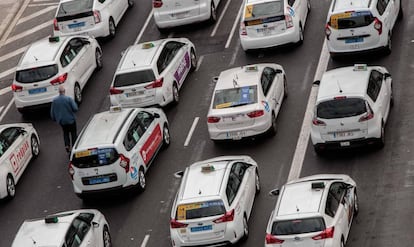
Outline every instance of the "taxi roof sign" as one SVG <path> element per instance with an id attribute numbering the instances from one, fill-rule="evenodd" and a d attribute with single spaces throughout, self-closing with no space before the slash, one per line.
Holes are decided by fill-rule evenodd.
<path id="1" fill-rule="evenodd" d="M 154 47 L 154 44 L 151 42 L 147 42 L 149 43 L 143 43 L 142 45 L 142 49 L 149 49 Z"/>
<path id="2" fill-rule="evenodd" d="M 251 65 L 249 66 L 245 66 L 245 72 L 257 72 L 258 70 L 258 69 L 257 65 Z"/>
<path id="3" fill-rule="evenodd" d="M 49 38 L 49 42 L 59 42 L 60 40 L 59 36 L 50 36 Z"/>
<path id="4" fill-rule="evenodd" d="M 206 165 L 201 167 L 201 171 L 204 172 L 210 172 L 215 171 L 215 167 L 212 165 L 208 164 Z"/>
<path id="5" fill-rule="evenodd" d="M 355 64 L 354 67 L 354 69 L 352 70 L 357 71 L 367 71 L 367 64 Z"/>
<path id="6" fill-rule="evenodd" d="M 116 106 L 112 106 L 110 107 L 110 111 L 111 113 L 120 112 L 122 111 L 122 107 L 118 105 Z"/>

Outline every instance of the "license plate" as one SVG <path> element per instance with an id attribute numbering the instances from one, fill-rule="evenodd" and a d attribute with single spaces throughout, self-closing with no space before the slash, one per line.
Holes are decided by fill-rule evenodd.
<path id="1" fill-rule="evenodd" d="M 246 132 L 244 131 L 239 131 L 237 132 L 229 132 L 227 133 L 227 137 L 234 140 L 239 140 L 246 135 Z"/>
<path id="2" fill-rule="evenodd" d="M 132 97 L 140 95 L 143 95 L 145 91 L 133 91 L 135 92 L 131 92 L 125 93 L 126 98 L 127 97 Z"/>
<path id="3" fill-rule="evenodd" d="M 363 37 L 357 37 L 355 38 L 349 38 L 345 40 L 346 45 L 347 44 L 352 43 L 358 43 L 363 42 L 364 38 L 363 40 Z"/>
<path id="4" fill-rule="evenodd" d="M 46 92 L 46 88 L 45 87 L 43 88 L 37 88 L 28 90 L 29 94 L 36 94 Z"/>
<path id="5" fill-rule="evenodd" d="M 212 230 L 212 225 L 205 225 L 207 226 L 192 227 L 191 228 L 191 232 L 198 232 L 203 231 Z"/>
<path id="6" fill-rule="evenodd" d="M 261 28 L 257 29 L 257 33 L 260 33 L 266 35 L 268 35 L 276 28 L 272 27 L 267 27 L 265 28 Z"/>
<path id="7" fill-rule="evenodd" d="M 334 138 L 343 137 L 349 137 L 353 136 L 353 132 L 337 132 L 335 133 L 334 134 Z"/>
<path id="8" fill-rule="evenodd" d="M 186 17 L 187 13 L 188 12 L 184 12 L 182 13 L 174 13 L 170 15 L 174 18 L 180 19 Z"/>
<path id="9" fill-rule="evenodd" d="M 85 22 L 76 22 L 78 23 L 73 23 L 68 25 L 69 29 L 76 29 L 76 28 L 80 30 L 81 27 L 85 26 Z"/>
<path id="10" fill-rule="evenodd" d="M 108 177 L 98 177 L 100 178 L 95 178 L 89 179 L 89 183 L 90 185 L 99 184 L 106 183 L 110 182 L 110 178 Z"/>
<path id="11" fill-rule="evenodd" d="M 343 147 L 350 146 L 350 142 L 348 141 L 344 142 L 340 142 L 340 146 Z"/>

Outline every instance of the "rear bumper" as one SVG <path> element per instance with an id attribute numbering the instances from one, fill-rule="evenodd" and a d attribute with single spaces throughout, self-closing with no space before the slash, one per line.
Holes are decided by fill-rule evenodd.
<path id="1" fill-rule="evenodd" d="M 379 36 L 377 42 L 362 43 L 360 44 L 356 43 L 354 44 L 350 44 L 346 45 L 342 43 L 345 41 L 331 40 L 327 40 L 327 46 L 328 50 L 332 55 L 341 54 L 356 54 L 360 53 L 371 52 L 383 49 L 387 46 L 388 39 L 387 35 L 381 35 L 383 36 Z M 360 47 L 356 48 L 352 48 L 352 45 L 357 45 Z"/>
<path id="2" fill-rule="evenodd" d="M 293 29 L 280 34 L 263 37 L 250 37 L 246 35 L 239 35 L 242 48 L 246 51 L 247 50 L 253 49 L 268 48 L 287 44 L 292 43 L 297 43 L 299 40 L 299 28 L 291 28 Z"/>
<path id="3" fill-rule="evenodd" d="M 358 138 L 360 139 L 355 139 L 343 141 L 333 141 L 322 143 L 315 144 L 314 147 L 316 150 L 321 151 L 329 150 L 348 149 L 355 148 L 370 145 L 374 145 L 378 143 L 380 139 L 376 138 Z"/>
<path id="4" fill-rule="evenodd" d="M 169 28 L 186 25 L 200 22 L 207 21 L 210 17 L 210 11 L 203 11 L 203 9 L 201 9 L 199 15 L 189 16 L 184 18 L 178 19 L 170 19 L 169 15 L 161 15 L 155 11 L 154 15 L 154 19 L 156 24 L 158 28 Z"/>
<path id="5" fill-rule="evenodd" d="M 59 31 L 54 30 L 53 32 L 54 36 L 60 36 L 79 35 L 88 35 L 94 37 L 105 37 L 109 35 L 109 25 L 108 21 L 103 21 L 99 23 L 88 29 L 86 29 L 76 32 L 63 32 L 59 30 Z"/>
<path id="6" fill-rule="evenodd" d="M 238 140 L 262 134 L 269 130 L 271 126 L 271 120 L 269 119 L 270 115 L 269 117 L 265 117 L 261 120 L 254 123 L 256 124 L 250 126 L 238 128 L 230 129 L 219 129 L 212 124 L 208 124 L 208 128 L 210 139 L 215 140 Z"/>

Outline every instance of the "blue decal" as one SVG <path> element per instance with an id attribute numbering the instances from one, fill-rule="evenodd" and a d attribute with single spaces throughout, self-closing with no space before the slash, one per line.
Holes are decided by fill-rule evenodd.
<path id="1" fill-rule="evenodd" d="M 293 8 L 289 6 L 287 8 L 290 15 L 293 17 L 295 16 L 295 12 Z"/>
<path id="2" fill-rule="evenodd" d="M 138 171 L 136 167 L 131 167 L 130 170 L 130 175 L 132 179 L 136 180 L 138 176 Z"/>
<path id="3" fill-rule="evenodd" d="M 264 107 L 267 112 L 270 112 L 270 107 L 268 103 L 269 102 L 263 101 L 262 102 L 262 103 Z"/>

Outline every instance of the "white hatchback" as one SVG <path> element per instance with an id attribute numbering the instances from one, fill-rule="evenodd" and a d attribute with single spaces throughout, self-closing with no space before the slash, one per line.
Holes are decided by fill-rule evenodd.
<path id="1" fill-rule="evenodd" d="M 5 197 L 10 199 L 14 197 L 16 192 L 15 186 L 21 177 L 30 161 L 39 155 L 39 138 L 37 132 L 31 123 L 18 123 L 12 124 L 0 125 L 0 199 Z"/>
<path id="2" fill-rule="evenodd" d="M 329 149 L 340 148 L 346 148 L 369 144 L 378 144 L 382 147 L 385 142 L 385 127 L 393 101 L 392 94 L 392 78 L 386 68 L 378 66 L 369 66 L 358 64 L 354 66 L 340 68 L 331 70 L 324 73 L 320 82 L 319 90 L 314 111 L 314 115 L 311 128 L 311 139 L 316 152 L 320 153 Z"/>
<path id="3" fill-rule="evenodd" d="M 284 99 L 287 95 L 287 84 L 286 77 L 283 67 L 277 64 L 265 63 L 263 64 L 248 65 L 226 70 L 220 73 L 216 83 L 207 117 L 207 126 L 210 137 L 213 141 L 226 140 L 238 140 L 245 137 L 249 137 L 268 132 L 273 136 L 276 132 L 276 120 Z"/>
<path id="4" fill-rule="evenodd" d="M 16 107 L 19 112 L 23 113 L 30 109 L 49 105 L 58 94 L 58 88 L 61 84 L 65 87 L 67 95 L 73 98 L 79 105 L 82 100 L 82 91 L 95 69 L 99 69 L 103 66 L 102 59 L 102 50 L 98 43 L 94 38 L 87 36 L 66 36 L 62 37 L 51 37 L 40 40 L 30 45 L 21 58 L 17 66 L 14 80 L 12 86 Z"/>
<path id="5" fill-rule="evenodd" d="M 111 110 L 99 113 L 94 115 L 85 126 L 77 139 L 70 156 L 69 172 L 76 195 L 83 199 L 87 198 L 91 194 L 102 192 L 115 191 L 121 189 L 132 187 L 136 187 L 141 190 L 146 189 L 146 183 L 145 174 L 148 170 L 162 146 L 168 146 L 170 142 L 170 136 L 167 118 L 161 109 L 153 108 L 145 108 L 122 109 L 119 107 L 111 107 Z"/>
<path id="6" fill-rule="evenodd" d="M 304 38 L 303 32 L 305 27 L 307 16 L 310 11 L 310 0 L 246 0 L 244 3 L 244 10 L 241 19 L 239 36 L 242 48 L 246 51 L 248 50 L 262 48 L 277 46 L 289 43 L 302 43 Z"/>
<path id="7" fill-rule="evenodd" d="M 194 163 L 188 167 L 184 171 L 180 187 L 177 193 L 173 204 L 171 213 L 170 230 L 172 246 L 176 247 L 187 246 L 218 246 L 235 243 L 249 234 L 248 221 L 251 214 L 256 194 L 260 191 L 258 168 L 257 164 L 250 156 L 222 156 Z"/>
<path id="8" fill-rule="evenodd" d="M 190 71 L 194 70 L 197 65 L 196 53 L 195 48 L 192 42 L 185 38 L 169 38 L 166 39 L 142 43 L 130 46 L 123 54 L 122 58 L 119 63 L 111 84 L 110 91 L 110 100 L 112 105 L 120 105 L 124 107 L 131 107 L 164 106 L 171 102 L 178 103 L 179 99 L 179 91 Z"/>
<path id="9" fill-rule="evenodd" d="M 54 22 L 54 35 L 58 36 L 69 35 L 89 35 L 95 37 L 105 37 L 107 36 L 114 37 L 116 33 L 116 27 L 128 8 L 133 6 L 135 0 L 61 0 L 56 12 Z"/>

